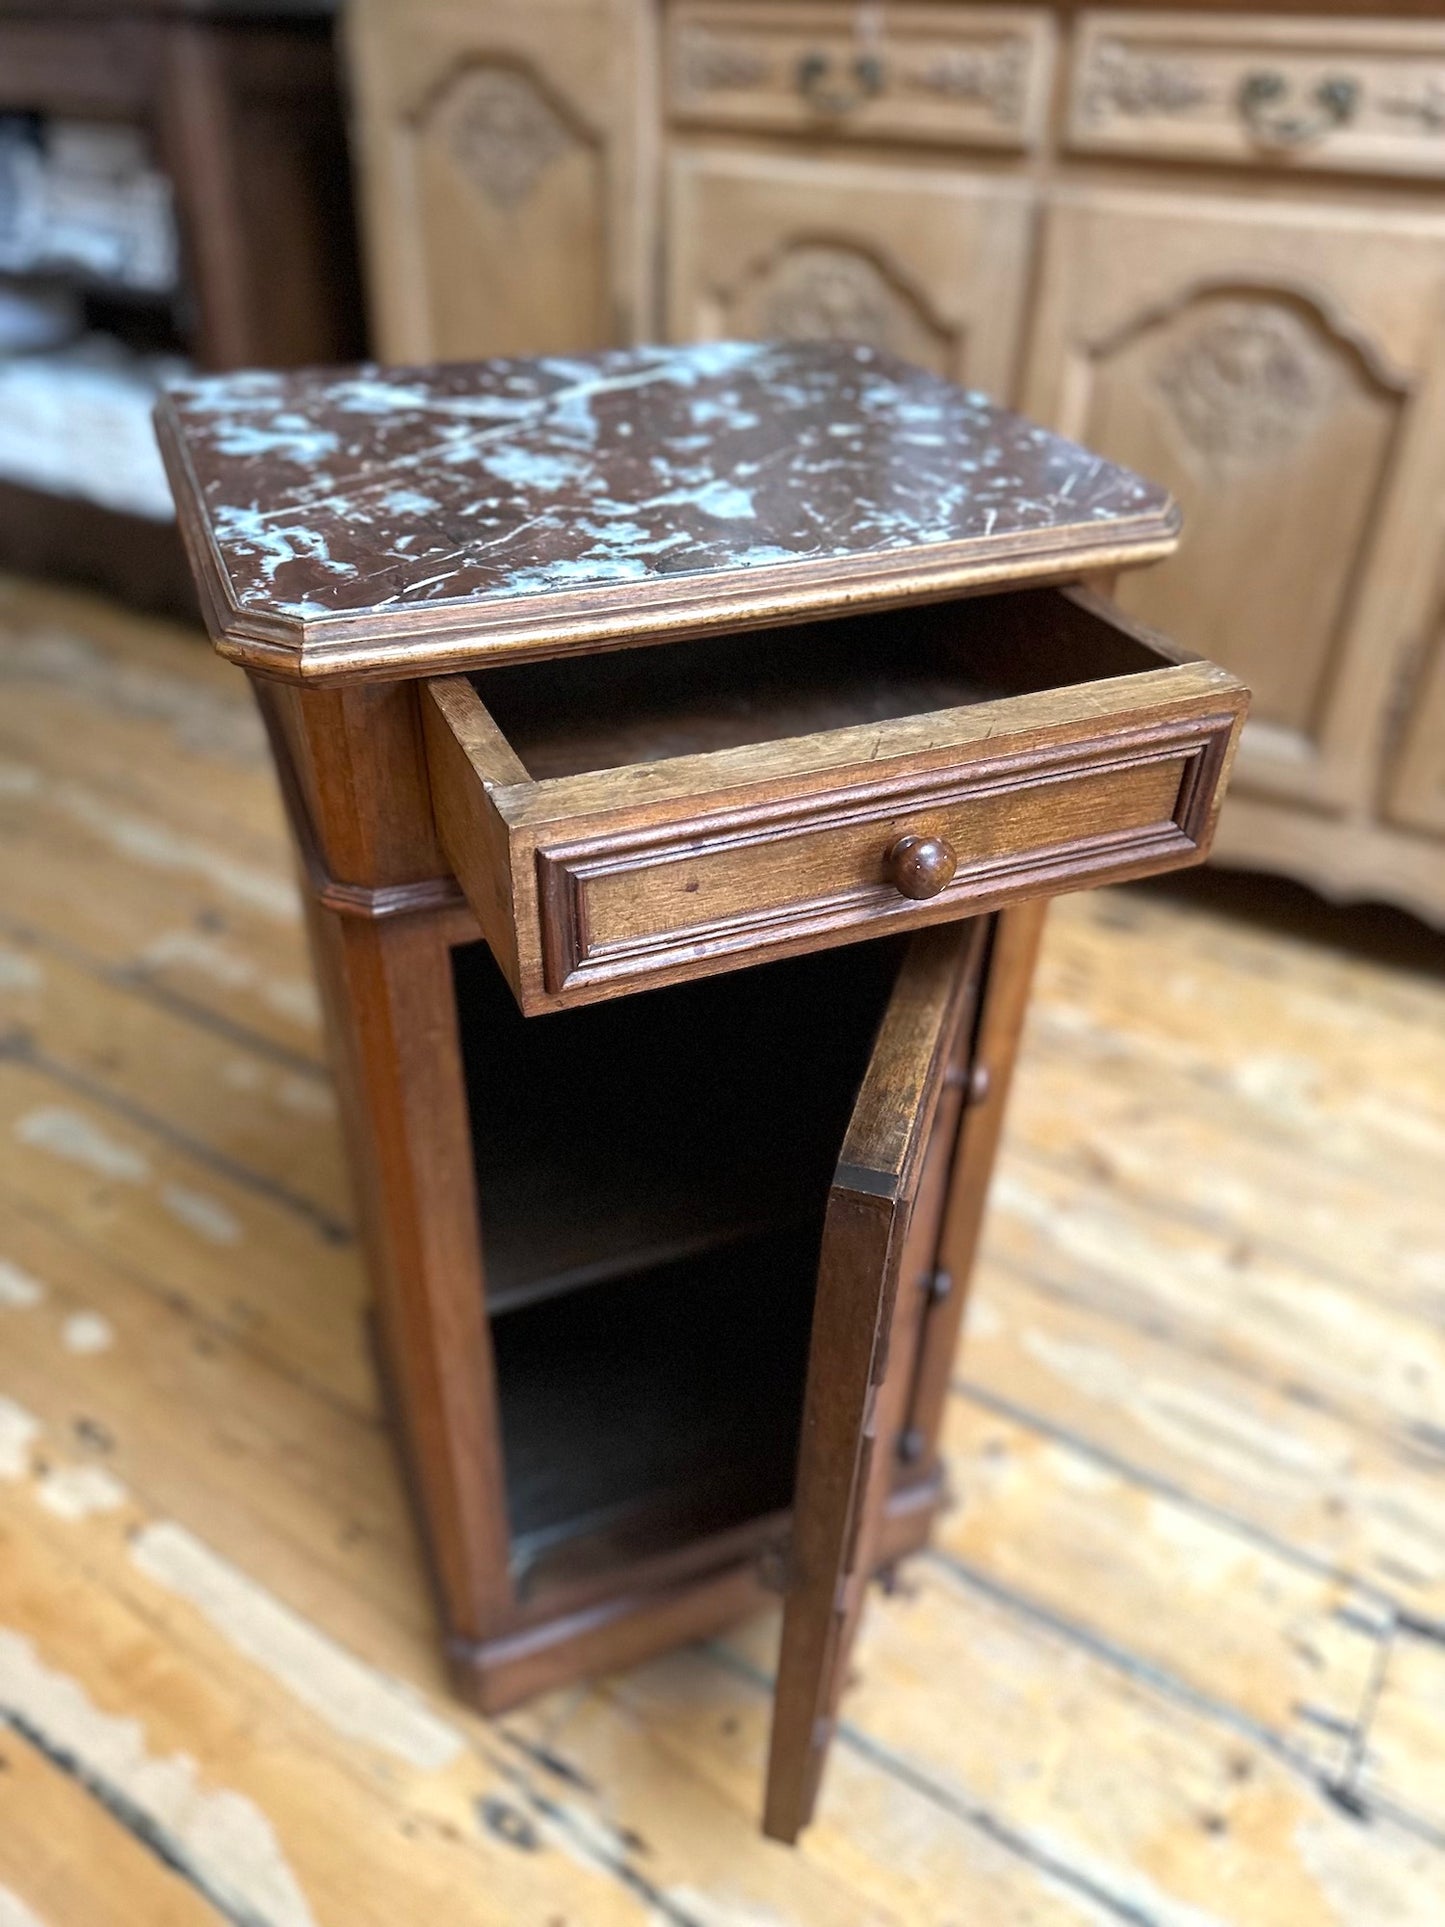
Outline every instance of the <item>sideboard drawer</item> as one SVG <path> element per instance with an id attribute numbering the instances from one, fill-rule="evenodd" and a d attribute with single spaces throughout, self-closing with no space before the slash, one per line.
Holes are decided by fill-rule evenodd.
<path id="1" fill-rule="evenodd" d="M 443 846 L 523 1009 L 530 1013 L 883 932 L 980 913 L 1032 895 L 1177 865 L 1204 856 L 1246 692 L 1233 677 L 1207 663 L 1184 661 L 1090 596 L 1043 590 L 630 652 L 520 665 L 430 681 L 423 702 L 434 803 Z"/>
<path id="2" fill-rule="evenodd" d="M 1051 17 L 1042 9 L 923 5 L 871 9 L 819 0 L 741 0 L 682 0 L 668 11 L 666 100 L 673 121 L 712 127 L 1023 150 L 1037 145 L 1046 122 L 1054 33 Z"/>
<path id="3" fill-rule="evenodd" d="M 1074 150 L 1389 175 L 1445 176 L 1445 26 L 1363 19 L 1305 19 L 1258 15 L 1226 19 L 1132 11 L 1091 12 L 1080 24 L 1066 135 Z"/>

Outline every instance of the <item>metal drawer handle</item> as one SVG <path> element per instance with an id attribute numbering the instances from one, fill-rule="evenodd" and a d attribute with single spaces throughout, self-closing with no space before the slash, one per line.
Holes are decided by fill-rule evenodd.
<path id="1" fill-rule="evenodd" d="M 883 91 L 885 80 L 884 63 L 875 55 L 859 54 L 846 67 L 852 78 L 852 85 L 834 86 L 829 84 L 834 65 L 832 56 L 822 51 L 811 51 L 800 58 L 796 72 L 797 90 L 811 107 L 823 113 L 839 115 L 851 112 Z"/>
<path id="2" fill-rule="evenodd" d="M 1308 112 L 1274 111 L 1289 94 L 1288 78 L 1277 70 L 1256 70 L 1245 75 L 1238 94 L 1239 111 L 1251 132 L 1259 139 L 1278 146 L 1298 146 L 1310 143 L 1347 124 L 1354 117 L 1360 103 L 1360 86 L 1356 80 L 1343 76 L 1322 78 L 1308 97 L 1313 109 Z"/>
<path id="3" fill-rule="evenodd" d="M 934 897 L 947 887 L 957 869 L 957 855 L 947 841 L 941 838 L 906 835 L 897 840 L 886 853 L 887 874 L 899 893 L 911 899 L 924 900 Z"/>

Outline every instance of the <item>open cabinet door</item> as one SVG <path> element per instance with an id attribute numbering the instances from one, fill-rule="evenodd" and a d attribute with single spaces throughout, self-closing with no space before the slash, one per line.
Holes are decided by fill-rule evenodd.
<path id="1" fill-rule="evenodd" d="M 987 918 L 920 932 L 905 954 L 850 1121 L 828 1200 L 808 1364 L 794 1503 L 791 1554 L 774 1709 L 764 1823 L 769 1836 L 791 1842 L 811 1818 L 851 1645 L 876 1551 L 893 1468 L 889 1442 L 898 1418 L 887 1395 L 906 1375 L 886 1376 L 890 1349 L 908 1310 L 899 1293 L 900 1276 L 919 1248 L 909 1232 L 930 1146 L 945 1080 L 976 989 Z"/>

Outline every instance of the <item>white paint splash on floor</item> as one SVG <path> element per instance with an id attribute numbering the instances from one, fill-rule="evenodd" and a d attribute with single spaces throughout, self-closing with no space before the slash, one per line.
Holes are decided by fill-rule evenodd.
<path id="1" fill-rule="evenodd" d="M 166 1183 L 160 1191 L 162 1206 L 179 1222 L 214 1244 L 224 1246 L 235 1245 L 243 1239 L 243 1228 L 238 1218 L 219 1199 L 189 1187 Z"/>
<path id="2" fill-rule="evenodd" d="M 39 790 L 40 784 L 39 772 L 32 767 L 17 763 L 9 759 L 0 758 L 0 796 L 32 796 Z"/>
<path id="3" fill-rule="evenodd" d="M 31 1449 L 41 1429 L 38 1419 L 14 1401 L 0 1394 L 0 1479 L 13 1481 L 25 1478 L 29 1473 Z"/>
<path id="4" fill-rule="evenodd" d="M 336 1116 L 336 1102 L 331 1088 L 317 1079 L 310 1079 L 294 1074 L 286 1074 L 277 1084 L 277 1097 L 283 1107 L 303 1116 L 330 1119 Z"/>
<path id="5" fill-rule="evenodd" d="M 143 1819 L 168 1854 L 221 1910 L 274 1927 L 316 1927 L 315 1918 L 265 1815 L 251 1800 L 229 1789 L 206 1787 L 193 1760 L 181 1754 L 158 1756 L 148 1750 L 145 1731 L 139 1720 L 110 1715 L 96 1707 L 75 1680 L 46 1666 L 28 1639 L 0 1628 L 0 1706 L 36 1734 L 41 1743 L 67 1759 L 115 1807 L 128 1807 Z"/>
<path id="6" fill-rule="evenodd" d="M 191 665 L 179 661 L 163 670 L 119 656 L 93 638 L 42 620 L 33 626 L 26 611 L 7 611 L 6 649 L 0 659 L 0 684 L 23 689 L 44 688 L 80 710 L 88 709 L 109 719 L 119 716 L 166 725 L 175 742 L 188 751 L 254 768 L 265 762 L 265 736 L 259 717 L 250 702 L 238 701 L 231 689 L 214 688 L 190 674 Z"/>
<path id="7" fill-rule="evenodd" d="M 289 1072 L 269 1076 L 260 1064 L 250 1059 L 232 1059 L 222 1067 L 222 1078 L 230 1088 L 249 1093 L 269 1095 L 283 1108 L 303 1116 L 328 1119 L 334 1117 L 336 1109 L 333 1093 L 321 1077 L 308 1077 Z"/>
<path id="8" fill-rule="evenodd" d="M 47 1927 L 36 1913 L 9 1888 L 0 1886 L 0 1927 Z"/>
<path id="9" fill-rule="evenodd" d="M 40 988 L 44 980 L 44 974 L 39 964 L 31 957 L 21 952 L 6 948 L 0 948 L 0 991 L 28 991 Z"/>
<path id="10" fill-rule="evenodd" d="M 90 1310 L 71 1314 L 64 1321 L 61 1334 L 63 1344 L 68 1351 L 78 1355 L 93 1355 L 109 1350 L 115 1342 L 115 1331 L 110 1321 L 101 1314 Z"/>
<path id="11" fill-rule="evenodd" d="M 1361 1851 L 1358 1825 L 1342 1820 L 1338 1813 L 1319 1806 L 1301 1818 L 1294 1828 L 1294 1842 L 1306 1872 L 1317 1886 L 1324 1918 L 1365 1927 L 1437 1927 L 1442 1917 L 1442 1891 L 1438 1849 L 1393 1827 L 1370 1827 L 1371 1851 Z"/>
<path id="12" fill-rule="evenodd" d="M 197 876 L 242 904 L 274 921 L 290 925 L 299 920 L 299 901 L 296 887 L 287 873 L 265 869 L 238 859 L 216 846 L 177 833 L 166 824 L 119 809 L 112 800 L 69 782 L 55 784 L 51 795 L 63 810 L 120 855 L 150 868 Z"/>
<path id="13" fill-rule="evenodd" d="M 7 1260 L 0 1259 L 0 1306 L 9 1309 L 30 1309 L 42 1302 L 46 1294 L 44 1285 L 20 1267 Z"/>
<path id="14" fill-rule="evenodd" d="M 1057 1379 L 1103 1402 L 1129 1409 L 1138 1423 L 1171 1449 L 1226 1476 L 1269 1480 L 1272 1489 L 1298 1493 L 1317 1491 L 1341 1478 L 1347 1468 L 1341 1456 L 1332 1457 L 1304 1435 L 1288 1435 L 1267 1416 L 1214 1396 L 1207 1387 L 1140 1372 L 1136 1362 L 1108 1348 L 1060 1337 L 1034 1328 L 1022 1333 L 1023 1350 Z"/>
<path id="15" fill-rule="evenodd" d="M 177 1523 L 160 1521 L 143 1529 L 132 1542 L 131 1557 L 138 1568 L 159 1585 L 187 1600 L 230 1644 L 263 1669 L 343 1737 L 364 1742 L 423 1770 L 441 1769 L 459 1756 L 465 1744 L 459 1732 L 434 1714 L 413 1690 L 359 1660 Z"/>
<path id="16" fill-rule="evenodd" d="M 45 1106 L 26 1113 L 19 1118 L 14 1127 L 17 1138 L 26 1145 L 49 1152 L 105 1178 L 120 1182 L 141 1184 L 150 1174 L 150 1163 L 142 1153 L 108 1134 L 87 1115 L 62 1106 Z"/>
<path id="17" fill-rule="evenodd" d="M 179 929 L 163 933 L 152 941 L 142 953 L 141 962 L 152 969 L 178 965 L 192 968 L 224 988 L 238 990 L 253 987 L 259 976 L 257 968 L 251 961 L 230 949 L 219 939 L 188 929 Z"/>
<path id="18" fill-rule="evenodd" d="M 14 1127 L 16 1137 L 31 1148 L 43 1150 L 108 1180 L 142 1185 L 152 1177 L 152 1165 L 145 1154 L 110 1134 L 86 1114 L 61 1106 L 44 1106 L 20 1116 Z M 231 1246 L 241 1241 L 244 1230 L 239 1219 L 220 1199 L 191 1187 L 169 1182 L 160 1185 L 159 1201 L 170 1216 L 214 1245 Z"/>
<path id="19" fill-rule="evenodd" d="M 981 1291 L 972 1296 L 968 1304 L 966 1315 L 969 1336 L 980 1340 L 997 1337 L 1005 1330 L 1005 1321 L 986 1291 Z"/>
<path id="20" fill-rule="evenodd" d="M 48 1470 L 36 1485 L 36 1496 L 42 1505 L 57 1516 L 72 1522 L 120 1509 L 129 1499 L 129 1492 L 123 1483 L 103 1467 L 88 1463 Z"/>
<path id="21" fill-rule="evenodd" d="M 252 960 L 217 939 L 187 928 L 164 932 L 147 946 L 140 961 L 151 969 L 175 968 L 190 970 L 229 990 L 251 992 L 279 1015 L 308 1028 L 320 1027 L 320 1002 L 314 984 L 306 978 L 276 978 L 265 975 Z"/>
<path id="22" fill-rule="evenodd" d="M 786 1917 L 771 1906 L 740 1896 L 707 1891 L 684 1884 L 667 1887 L 665 1898 L 671 1909 L 699 1927 L 786 1927 Z"/>

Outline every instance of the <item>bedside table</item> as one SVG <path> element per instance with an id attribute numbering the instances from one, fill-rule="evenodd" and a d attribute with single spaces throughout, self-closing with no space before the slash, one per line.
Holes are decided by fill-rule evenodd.
<path id="1" fill-rule="evenodd" d="M 712 1632 L 780 1591 L 786 1600 L 765 1826 L 791 1840 L 810 1815 L 867 1578 L 925 1541 L 941 1495 L 937 1433 L 1044 907 L 1051 893 L 1197 862 L 1207 852 L 1247 693 L 1226 671 L 1187 657 L 1077 584 L 1168 553 L 1178 519 L 1164 492 L 984 401 L 862 346 L 723 344 L 429 369 L 234 376 L 188 385 L 163 405 L 159 430 L 215 644 L 254 678 L 298 846 L 376 1299 L 379 1342 L 429 1543 L 457 1684 L 483 1710 Z"/>

